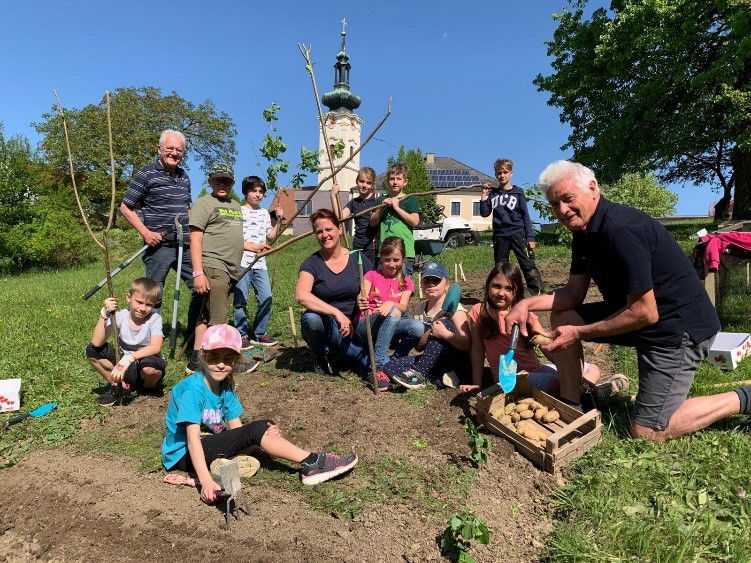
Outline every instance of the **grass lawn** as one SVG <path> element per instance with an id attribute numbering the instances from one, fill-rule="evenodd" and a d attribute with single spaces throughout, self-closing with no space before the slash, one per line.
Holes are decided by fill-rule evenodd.
<path id="1" fill-rule="evenodd" d="M 751 489 L 751 442 L 745 417 L 733 417 L 695 435 L 660 445 L 628 438 L 628 410 L 625 403 L 616 403 L 602 414 L 607 428 L 604 442 L 575 463 L 571 470 L 569 483 L 555 495 L 556 526 L 548 543 L 548 558 L 557 561 L 697 561 L 708 560 L 751 561 L 751 500 L 745 496 Z M 0 277 L 0 316 L 3 320 L 0 344 L 0 372 L 3 377 L 22 377 L 24 409 L 50 401 L 59 402 L 55 415 L 27 421 L 0 436 L 0 467 L 12 465 L 30 449 L 71 440 L 83 419 L 108 416 L 93 401 L 102 384 L 85 361 L 84 350 L 103 299 L 104 290 L 85 303 L 80 296 L 103 275 L 100 263 L 83 267 Z M 283 340 L 291 340 L 287 308 L 294 306 L 293 291 L 300 262 L 317 248 L 312 239 L 285 249 L 269 261 L 275 304 L 269 332 Z M 378 503 L 387 493 L 410 502 L 423 502 L 429 495 L 420 484 L 426 477 L 408 464 L 397 467 L 399 479 L 384 478 L 380 486 L 357 494 L 356 503 Z M 733 381 L 751 379 L 751 360 L 746 360 L 734 372 L 723 372 L 702 364 L 690 394 L 704 395 L 733 389 Z M 153 450 L 161 435 L 161 428 L 150 428 L 128 443 L 113 438 L 110 451 L 139 458 L 145 470 L 158 467 L 158 451 Z M 492 248 L 488 244 L 445 251 L 440 258 L 449 266 L 461 260 L 466 272 L 489 270 Z M 749 298 L 731 301 L 732 330 L 748 330 Z M 616 348 L 617 369 L 628 375 L 636 390 L 636 364 L 633 350 Z M 554 259 L 568 266 L 569 249 L 563 246 L 538 246 L 538 260 Z M 122 296 L 130 279 L 144 272 L 140 260 L 115 279 L 116 292 Z M 169 362 L 166 384 L 169 388 L 182 377 L 185 360 Z M 102 439 L 77 435 L 75 441 L 80 450 L 102 449 Z M 341 502 L 338 498 L 325 498 L 328 488 L 311 494 L 310 503 L 331 506 Z M 693 245 L 685 233 L 693 233 L 703 225 L 682 226 L 679 241 L 685 250 Z M 112 263 L 117 263 L 140 244 L 134 239 L 117 250 Z M 458 492 L 467 487 L 464 473 L 440 477 L 459 482 Z M 180 319 L 186 319 L 188 293 L 182 290 Z M 163 317 L 170 320 L 172 304 L 169 296 L 164 302 Z M 170 296 L 175 282 L 171 273 L 166 285 Z M 415 394 L 413 408 L 422 408 L 421 395 Z M 383 473 L 387 470 L 375 466 L 372 471 Z M 280 478 L 269 472 L 267 479 Z"/>

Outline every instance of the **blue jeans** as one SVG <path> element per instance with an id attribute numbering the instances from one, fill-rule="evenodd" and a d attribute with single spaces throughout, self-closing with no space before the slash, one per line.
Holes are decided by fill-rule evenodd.
<path id="1" fill-rule="evenodd" d="M 339 326 L 334 317 L 306 310 L 301 317 L 301 332 L 304 340 L 315 355 L 321 357 L 333 350 L 337 350 L 346 358 L 351 369 L 360 376 L 366 376 L 369 369 L 369 361 L 368 352 L 357 344 L 349 337 L 342 337 L 339 331 Z"/>
<path id="2" fill-rule="evenodd" d="M 378 313 L 370 313 L 370 320 L 374 341 L 374 351 L 376 366 L 380 371 L 390 360 L 388 353 L 392 341 L 396 344 L 394 355 L 395 358 L 406 356 L 415 345 L 426 329 L 424 325 L 420 320 L 411 319 L 405 315 L 394 317 L 389 315 L 385 317 Z M 367 332 L 366 319 L 362 318 L 357 325 L 356 333 L 360 342 L 367 342 Z"/>
<path id="3" fill-rule="evenodd" d="M 145 268 L 145 276 L 157 281 L 164 288 L 164 283 L 170 269 L 177 270 L 178 246 L 159 245 L 147 249 L 142 257 Z M 192 266 L 190 255 L 190 247 L 186 245 L 183 252 L 181 271 L 177 272 L 185 283 L 188 289 L 192 292 L 189 305 L 186 332 L 186 337 L 192 336 L 196 323 L 200 313 L 202 302 L 202 296 L 192 291 L 193 285 Z M 154 308 L 155 312 L 160 313 L 161 301 Z"/>
<path id="4" fill-rule="evenodd" d="M 252 269 L 240 279 L 235 287 L 234 296 L 234 324 L 243 337 L 250 339 L 265 335 L 271 316 L 272 294 L 269 275 L 267 269 Z M 248 329 L 246 309 L 250 287 L 252 285 L 258 305 L 251 332 Z"/>

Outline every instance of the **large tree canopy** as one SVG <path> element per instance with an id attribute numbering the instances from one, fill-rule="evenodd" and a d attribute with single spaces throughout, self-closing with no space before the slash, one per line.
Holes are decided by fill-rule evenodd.
<path id="1" fill-rule="evenodd" d="M 187 139 L 186 156 L 191 155 L 201 163 L 204 172 L 216 161 L 234 162 L 236 129 L 230 115 L 217 110 L 213 102 L 206 100 L 196 105 L 173 92 L 164 96 L 157 87 L 120 88 L 110 95 L 118 196 L 121 197 L 134 170 L 155 158 L 159 134 L 167 128 L 183 131 Z M 107 139 L 106 108 L 104 98 L 97 105 L 91 104 L 81 109 L 65 108 L 69 135 L 76 169 L 76 178 L 83 196 L 88 199 L 96 214 L 103 214 L 108 207 L 111 190 L 109 149 Z M 52 166 L 67 177 L 68 173 L 67 153 L 64 142 L 61 119 L 55 106 L 34 126 L 43 137 L 41 149 Z"/>
<path id="2" fill-rule="evenodd" d="M 571 0 L 571 9 L 554 16 L 559 23 L 548 46 L 554 74 L 535 78 L 539 90 L 551 92 L 549 104 L 561 108 L 561 120 L 573 128 L 565 148 L 574 149 L 574 159 L 594 167 L 603 182 L 613 182 L 627 172 L 656 171 L 664 181 L 712 182 L 723 190 L 723 204 L 727 203 L 735 185 L 735 217 L 751 218 L 751 5 L 748 0 L 612 0 L 610 10 L 596 9 L 587 20 L 584 16 L 585 0 Z"/>

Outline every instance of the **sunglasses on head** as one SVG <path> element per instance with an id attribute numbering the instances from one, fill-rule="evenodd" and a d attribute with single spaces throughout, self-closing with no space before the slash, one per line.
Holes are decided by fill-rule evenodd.
<path id="1" fill-rule="evenodd" d="M 203 352 L 206 363 L 216 365 L 220 363 L 231 366 L 237 363 L 240 357 L 238 353 L 230 351 L 223 351 L 212 350 Z"/>

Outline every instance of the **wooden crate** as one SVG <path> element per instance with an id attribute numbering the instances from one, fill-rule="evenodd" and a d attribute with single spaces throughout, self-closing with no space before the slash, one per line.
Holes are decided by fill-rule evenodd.
<path id="1" fill-rule="evenodd" d="M 600 411 L 592 410 L 583 414 L 564 403 L 538 389 L 529 386 L 525 373 L 520 372 L 516 388 L 508 396 L 501 391 L 488 397 L 478 396 L 471 408 L 478 422 L 484 425 L 489 431 L 502 436 L 512 443 L 516 450 L 540 468 L 553 474 L 571 460 L 578 458 L 601 441 L 603 432 Z M 533 423 L 548 435 L 543 446 L 524 437 L 513 428 L 506 427 L 490 413 L 498 407 L 529 397 L 550 408 L 555 408 L 560 414 L 559 420 L 551 423 L 538 422 L 532 419 Z"/>

